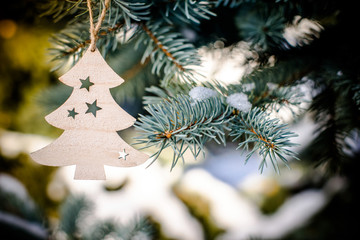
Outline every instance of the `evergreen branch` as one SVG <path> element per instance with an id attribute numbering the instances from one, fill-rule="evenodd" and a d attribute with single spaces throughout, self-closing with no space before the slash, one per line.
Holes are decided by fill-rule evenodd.
<path id="1" fill-rule="evenodd" d="M 338 72 L 332 68 L 329 70 L 326 68 L 318 72 L 318 75 L 313 74 L 318 84 L 317 88 L 318 94 L 314 97 L 309 110 L 314 114 L 314 119 L 318 126 L 316 130 L 316 136 L 305 152 L 305 155 L 309 156 L 316 165 L 325 165 L 327 169 L 330 173 L 341 173 L 346 162 L 348 149 L 347 142 L 351 139 L 352 132 L 360 130 L 360 110 L 354 98 L 354 86 L 357 86 L 359 80 L 355 77 L 350 77 Z M 319 147 L 322 151 L 318 151 Z"/>
<path id="2" fill-rule="evenodd" d="M 184 71 L 185 70 L 183 66 L 177 62 L 176 58 L 169 52 L 159 40 L 150 30 L 145 24 L 143 24 L 141 25 L 144 30 L 149 36 L 158 48 L 171 60 L 180 71 Z"/>
<path id="3" fill-rule="evenodd" d="M 83 239 L 86 240 L 94 240 L 105 239 L 107 238 L 116 232 L 117 228 L 117 227 L 116 223 L 112 220 L 105 220 L 103 221 L 99 221 L 92 225 L 90 229 L 89 227 L 89 232 L 85 235 Z"/>
<path id="4" fill-rule="evenodd" d="M 42 0 L 40 5 L 39 3 L 39 8 L 45 11 L 40 15 L 40 17 L 45 16 L 52 16 L 55 22 L 59 21 L 68 15 L 75 15 L 74 19 L 69 21 L 72 22 L 72 23 L 79 20 L 80 17 L 85 15 L 88 11 L 86 4 L 86 1 L 82 0 L 51 0 L 44 3 Z"/>
<path id="5" fill-rule="evenodd" d="M 112 238 L 119 239 L 152 239 L 153 231 L 152 227 L 149 222 L 144 218 L 142 217 L 138 219 L 135 219 L 126 224 L 120 224 L 116 221 L 111 219 L 96 222 L 89 230 L 91 230 L 84 236 L 83 240 L 95 240 Z"/>
<path id="6" fill-rule="evenodd" d="M 260 47 L 262 51 L 269 51 L 275 48 L 284 49 L 288 48 L 288 44 L 283 35 L 285 27 L 286 21 L 281 11 L 277 9 L 264 7 L 264 5 L 250 4 L 250 6 L 253 10 L 249 11 L 249 8 L 241 8 L 236 17 L 236 24 L 240 32 L 241 37 L 245 40 L 251 42 L 253 46 Z"/>
<path id="7" fill-rule="evenodd" d="M 287 157 L 297 158 L 295 153 L 287 149 L 288 148 L 296 145 L 289 140 L 297 135 L 288 130 L 286 124 L 280 124 L 278 119 L 270 119 L 269 114 L 260 110 L 259 108 L 255 108 L 246 113 L 229 107 L 224 104 L 223 96 L 215 96 L 199 101 L 194 100 L 186 96 L 174 97 L 168 96 L 166 92 L 158 88 L 152 88 L 149 90 L 164 98 L 160 103 L 150 105 L 146 108 L 150 116 L 141 116 L 135 126 L 143 132 L 142 136 L 138 138 L 138 144 L 145 144 L 145 148 L 153 146 L 159 146 L 153 156 L 155 161 L 163 150 L 169 146 L 174 150 L 172 169 L 179 159 L 183 157 L 185 150 L 190 149 L 195 159 L 201 152 L 204 153 L 205 144 L 212 139 L 219 144 L 226 144 L 225 135 L 228 130 L 234 141 L 240 141 L 238 148 L 252 149 L 246 157 L 246 163 L 251 156 L 257 150 L 263 159 L 259 167 L 262 172 L 268 158 L 269 158 L 276 172 L 280 172 L 277 161 L 279 159 L 287 164 Z"/>
<path id="8" fill-rule="evenodd" d="M 342 161 L 344 154 L 343 149 L 346 132 L 341 125 L 341 117 L 337 116 L 336 101 L 337 103 L 336 94 L 330 87 L 327 87 L 315 97 L 309 111 L 315 112 L 315 121 L 320 125 L 316 131 L 317 135 L 310 145 L 310 147 L 306 150 L 305 154 L 310 154 L 312 159 L 313 157 L 317 166 L 324 164 L 326 165 L 328 170 L 332 172 L 337 172 L 341 169 Z M 318 152 L 317 148 L 321 148 L 323 150 Z M 316 149 L 313 146 L 316 146 Z"/>
<path id="9" fill-rule="evenodd" d="M 269 109 L 278 110 L 282 107 L 287 107 L 291 110 L 292 107 L 298 107 L 301 103 L 305 101 L 304 96 L 299 90 L 298 88 L 304 82 L 300 80 L 310 74 L 314 69 L 314 60 L 311 60 L 306 57 L 299 57 L 299 58 L 290 60 L 286 59 L 280 61 L 271 67 L 265 67 L 255 70 L 250 74 L 243 77 L 240 84 L 232 84 L 227 87 L 229 93 L 242 91 L 248 93 L 250 102 L 255 106 L 264 109 Z"/>
<path id="10" fill-rule="evenodd" d="M 154 95 L 155 96 L 144 96 L 143 101 L 143 105 L 148 105 L 157 104 L 164 100 L 167 100 L 170 96 L 170 98 L 174 98 L 179 94 L 188 94 L 192 87 L 194 87 L 187 83 L 181 84 L 172 84 L 170 83 L 167 88 L 162 88 L 154 86 L 152 86 L 146 89 L 146 91 Z"/>
<path id="11" fill-rule="evenodd" d="M 150 8 L 152 4 L 152 3 L 147 4 L 145 0 L 139 0 L 136 2 L 131 1 L 131 2 L 124 1 L 118 0 L 113 0 L 118 8 L 114 8 L 118 11 L 120 10 L 127 26 L 129 29 L 131 26 L 131 20 L 138 22 L 148 20 L 150 19 L 149 14 L 150 16 Z M 112 13 L 111 11 L 110 14 Z"/>
<path id="12" fill-rule="evenodd" d="M 69 196 L 64 203 L 61 208 L 61 220 L 59 228 L 67 235 L 68 239 L 78 239 L 75 237 L 82 233 L 79 224 L 81 222 L 80 219 L 87 215 L 92 207 L 92 202 L 82 196 Z"/>
<path id="13" fill-rule="evenodd" d="M 204 153 L 204 144 L 211 140 L 225 144 L 225 130 L 230 130 L 225 126 L 229 119 L 230 113 L 218 98 L 212 98 L 202 101 L 194 101 L 189 96 L 181 95 L 175 98 L 169 98 L 158 104 L 150 105 L 145 108 L 151 116 L 145 116 L 141 115 L 138 122 L 134 125 L 143 132 L 141 137 L 137 138 L 137 144 L 146 144 L 144 148 L 157 145 L 159 148 L 153 155 L 155 161 L 163 150 L 168 147 L 172 148 L 174 152 L 172 165 L 172 169 L 181 157 L 184 161 L 183 156 L 186 150 L 190 150 L 195 159 L 200 153 Z"/>
<path id="14" fill-rule="evenodd" d="M 69 26 L 60 32 L 54 35 L 50 40 L 53 46 L 53 47 L 49 49 L 49 54 L 54 57 L 50 60 L 56 63 L 52 71 L 59 69 L 67 64 L 72 57 L 72 63 L 75 64 L 82 55 L 86 47 L 90 42 L 88 23 L 78 23 L 73 25 Z"/>
<path id="15" fill-rule="evenodd" d="M 122 227 L 119 232 L 120 232 L 119 236 L 123 239 L 153 239 L 153 233 L 154 231 L 148 220 L 145 218 L 141 218 L 139 219 L 135 219 L 128 223 L 127 225 Z"/>
<path id="16" fill-rule="evenodd" d="M 275 171 L 279 173 L 279 169 L 277 159 L 282 160 L 287 165 L 288 160 L 285 157 L 297 158 L 295 153 L 286 148 L 297 145 L 290 142 L 290 138 L 298 136 L 292 132 L 290 132 L 285 124 L 280 124 L 278 119 L 270 119 L 268 114 L 262 111 L 258 108 L 254 108 L 248 113 L 241 113 L 229 123 L 231 129 L 230 136 L 234 137 L 233 141 L 241 139 L 243 136 L 244 140 L 239 143 L 238 148 L 249 149 L 252 144 L 254 144 L 251 151 L 247 154 L 245 162 L 247 162 L 254 152 L 258 150 L 262 158 L 259 168 L 262 173 L 264 166 L 267 166 L 266 158 L 269 158 Z"/>
<path id="17" fill-rule="evenodd" d="M 116 39 L 116 34 L 122 30 L 124 33 L 124 40 L 126 37 L 128 42 L 137 32 L 136 31 L 139 21 L 148 20 L 149 18 L 151 4 L 147 4 L 140 0 L 136 2 L 129 2 L 117 0 L 114 0 L 103 23 L 103 26 L 97 35 L 98 39 L 97 46 L 103 50 L 104 56 L 110 50 L 116 49 L 117 44 L 120 40 Z M 90 41 L 87 16 L 84 18 L 78 18 L 78 23 L 71 26 L 69 26 L 54 36 L 52 40 L 55 44 L 57 48 L 51 49 L 51 55 L 55 56 L 54 60 L 62 60 L 67 61 L 69 57 L 75 55 L 74 62 L 81 56 L 84 49 L 89 45 Z M 94 16 L 97 16 L 102 4 L 99 0 L 93 7 Z M 79 9 L 83 1 L 79 0 L 76 5 Z M 129 32 L 133 34 L 130 36 L 126 34 Z M 132 24 L 132 21 L 138 24 Z M 58 68 L 62 66 L 61 65 L 56 67 Z M 86 6 L 85 7 L 85 11 L 87 11 Z"/>
<path id="18" fill-rule="evenodd" d="M 86 221 L 86 218 L 93 218 L 92 210 L 93 202 L 82 196 L 69 196 L 61 207 L 61 216 L 59 230 L 66 234 L 66 239 L 73 240 L 81 239 L 88 240 L 94 240 L 111 238 L 122 239 L 139 239 L 144 237 L 149 240 L 153 234 L 153 230 L 146 218 L 138 218 L 131 221 L 127 225 L 121 224 L 114 220 L 110 219 L 97 221 L 89 226 L 83 224 L 84 220 Z M 64 234 L 58 234 L 64 238 Z"/>
<path id="19" fill-rule="evenodd" d="M 194 23 L 199 24 L 201 20 L 209 20 L 211 16 L 216 16 L 216 14 L 210 10 L 212 8 L 213 4 L 209 1 L 204 0 L 200 1 L 186 0 L 175 0 L 168 2 L 165 6 L 164 13 L 164 17 L 166 21 L 171 22 L 171 16 L 174 16 L 174 18 L 188 24 Z"/>
<path id="20" fill-rule="evenodd" d="M 191 68 L 200 64 L 200 59 L 194 46 L 186 41 L 179 33 L 173 31 L 172 27 L 162 25 L 158 23 L 149 23 L 148 25 L 142 24 L 142 27 L 147 37 L 140 38 L 139 42 L 144 42 L 146 46 L 142 61 L 149 57 L 151 58 L 153 64 L 152 73 L 163 77 L 162 84 L 164 86 L 168 85 L 171 80 L 190 82 L 196 82 L 195 72 Z"/>
<path id="21" fill-rule="evenodd" d="M 81 49 L 83 49 L 87 47 L 90 43 L 90 39 L 86 39 L 86 40 L 81 42 L 76 45 L 61 52 L 61 54 L 57 58 L 66 57 L 75 53 Z M 118 23 L 113 27 L 109 27 L 105 30 L 101 30 L 97 35 L 97 38 L 102 38 L 107 37 L 108 34 L 116 33 L 118 31 L 124 26 L 124 23 Z M 60 35 L 56 36 L 59 37 L 60 37 Z"/>
<path id="22" fill-rule="evenodd" d="M 52 15 L 56 22 L 68 15 L 76 15 L 70 22 L 71 23 L 82 21 L 88 18 L 87 14 L 88 10 L 86 1 L 82 0 L 50 0 L 38 7 L 45 10 L 44 11 L 41 16 L 48 16 Z M 117 18 L 123 18 L 127 26 L 129 27 L 131 23 L 131 20 L 138 22 L 144 20 L 149 20 L 150 8 L 152 4 L 148 4 L 146 0 L 127 1 L 119 0 L 112 0 L 111 6 L 108 10 L 108 19 Z M 92 5 L 92 11 L 94 12 L 94 16 L 98 15 L 102 6 L 102 0 L 100 1 L 95 1 Z"/>
<path id="23" fill-rule="evenodd" d="M 257 0 L 249 0 L 245 1 L 241 0 L 215 0 L 214 3 L 215 1 L 215 6 L 217 7 L 221 6 L 225 6 L 225 7 L 227 6 L 231 8 L 234 8 L 239 6 L 245 2 L 254 2 Z"/>

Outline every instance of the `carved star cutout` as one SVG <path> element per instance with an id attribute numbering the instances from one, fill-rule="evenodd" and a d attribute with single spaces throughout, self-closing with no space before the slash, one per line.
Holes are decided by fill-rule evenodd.
<path id="1" fill-rule="evenodd" d="M 73 110 L 68 110 L 69 114 L 68 113 L 68 117 L 73 117 L 71 118 L 75 119 L 75 116 L 78 114 L 75 110 L 75 108 L 71 109 Z"/>
<path id="2" fill-rule="evenodd" d="M 80 89 L 84 88 L 88 89 L 86 90 L 89 91 L 91 86 L 95 84 L 91 82 L 90 83 L 89 75 L 85 80 L 81 79 L 80 80 L 82 84 L 80 87 Z"/>
<path id="3" fill-rule="evenodd" d="M 97 106 L 97 100 L 96 100 L 91 104 L 86 102 L 88 109 L 86 112 L 87 113 L 92 113 L 96 118 L 96 113 L 97 111 L 103 109 Z"/>
<path id="4" fill-rule="evenodd" d="M 126 153 L 125 152 L 125 148 L 123 151 L 119 151 L 119 155 L 118 159 L 124 158 L 122 159 L 126 160 L 126 156 L 130 154 Z"/>

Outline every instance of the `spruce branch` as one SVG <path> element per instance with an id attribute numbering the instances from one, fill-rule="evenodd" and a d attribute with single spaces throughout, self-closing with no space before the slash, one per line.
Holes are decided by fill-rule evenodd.
<path id="1" fill-rule="evenodd" d="M 146 25 L 142 23 L 142 28 L 146 34 L 138 41 L 146 44 L 146 49 L 143 56 L 143 61 L 150 56 L 153 64 L 152 71 L 155 75 L 162 76 L 162 86 L 168 85 L 172 80 L 178 82 L 184 81 L 192 83 L 196 81 L 196 73 L 192 68 L 200 64 L 200 59 L 194 46 L 182 37 L 178 32 L 174 31 L 172 27 L 158 23 L 152 23 L 152 22 Z"/>
<path id="2" fill-rule="evenodd" d="M 358 79 L 350 77 L 331 68 L 329 71 L 326 67 L 313 76 L 316 80 L 318 93 L 313 99 L 309 111 L 314 114 L 314 119 L 318 126 L 316 130 L 316 136 L 310 145 L 310 147 L 306 149 L 305 154 L 311 157 L 317 166 L 321 165 L 325 165 L 327 169 L 330 173 L 341 173 L 348 156 L 348 150 L 347 142 L 353 137 L 352 133 L 360 128 L 360 110 L 354 97 L 354 87 L 358 86 Z M 318 151 L 319 147 L 322 151 Z"/>
<path id="3" fill-rule="evenodd" d="M 105 56 L 109 50 L 115 51 L 119 41 L 116 37 L 119 32 L 123 30 L 124 41 L 130 41 L 137 33 L 138 24 L 142 21 L 149 20 L 150 8 L 151 4 L 148 4 L 144 1 L 131 2 L 116 0 L 114 0 L 108 10 L 108 13 L 100 30 L 96 37 L 100 40 L 96 43 Z M 88 18 L 86 14 L 83 16 L 76 16 L 77 24 L 69 25 L 59 33 L 55 34 L 51 40 L 55 47 L 51 49 L 50 54 L 55 56 L 52 60 L 62 60 L 56 68 L 59 68 L 73 55 L 73 64 L 77 61 L 78 57 L 82 55 L 83 51 L 90 43 L 90 37 L 88 31 Z M 83 11 L 87 12 L 86 1 L 79 0 L 71 6 L 71 9 L 84 9 Z M 92 5 L 94 16 L 97 16 L 101 9 L 102 5 L 101 0 Z M 48 14 L 54 13 L 54 11 L 49 11 Z M 68 11 L 61 7 L 62 11 Z"/>
<path id="4" fill-rule="evenodd" d="M 69 196 L 61 207 L 61 216 L 59 228 L 55 232 L 55 238 L 59 237 L 64 238 L 63 233 L 66 233 L 66 239 L 73 240 L 79 239 L 90 240 L 106 239 L 110 238 L 121 239 L 151 239 L 153 236 L 153 228 L 147 219 L 143 217 L 138 217 L 126 224 L 121 224 L 117 221 L 113 219 L 97 220 L 92 222 L 86 220 L 94 219 L 93 209 L 94 203 L 83 196 Z M 85 220 L 90 226 L 82 224 Z M 62 234 L 57 235 L 59 230 L 63 232 Z"/>
<path id="5" fill-rule="evenodd" d="M 184 71 L 185 70 L 183 66 L 177 62 L 176 58 L 168 51 L 160 41 L 145 24 L 142 24 L 142 27 L 144 30 L 155 44 L 173 63 L 180 71 Z"/>
<path id="6" fill-rule="evenodd" d="M 150 19 L 150 8 L 152 4 L 153 3 L 147 3 L 147 1 L 145 0 L 131 1 L 113 0 L 116 6 L 117 6 L 116 11 L 116 15 L 120 11 L 125 22 L 127 27 L 130 28 L 133 21 L 138 22 L 142 21 L 146 21 Z M 109 19 L 111 16 L 111 10 L 110 12 Z"/>
<path id="7" fill-rule="evenodd" d="M 279 174 L 279 167 L 277 161 L 278 158 L 287 165 L 287 157 L 296 158 L 297 160 L 296 153 L 286 148 L 298 145 L 293 143 L 288 139 L 298 136 L 287 129 L 287 124 L 280 124 L 279 119 L 271 119 L 267 113 L 258 108 L 254 108 L 248 113 L 240 113 L 237 118 L 233 118 L 230 124 L 231 131 L 229 135 L 233 137 L 233 141 L 242 139 L 237 148 L 252 149 L 247 155 L 245 162 L 247 162 L 254 152 L 259 150 L 259 153 L 262 157 L 262 161 L 259 166 L 261 173 L 266 165 L 267 167 L 267 158 L 269 158 L 275 171 Z"/>
<path id="8" fill-rule="evenodd" d="M 87 12 L 88 14 L 87 2 L 84 0 L 50 0 L 45 3 L 39 4 L 39 8 L 45 11 L 40 16 L 52 16 L 55 21 L 59 21 L 65 17 L 73 14 L 74 18 L 68 22 L 72 23 L 88 19 Z M 113 20 L 117 18 L 122 17 L 125 21 L 128 26 L 130 26 L 131 21 L 136 21 L 149 20 L 150 11 L 150 7 L 152 4 L 145 0 L 128 1 L 120 0 L 111 0 L 111 6 L 109 9 L 108 18 Z M 94 12 L 94 16 L 98 16 L 103 6 L 104 0 L 98 1 L 92 1 L 92 11 Z"/>
<path id="9" fill-rule="evenodd" d="M 44 11 L 40 16 L 40 17 L 45 16 L 52 16 L 55 22 L 57 22 L 69 15 L 71 15 L 76 16 L 69 22 L 73 23 L 80 20 L 88 11 L 86 4 L 86 1 L 82 0 L 50 0 L 45 2 L 41 1 L 38 8 Z"/>
<path id="10" fill-rule="evenodd" d="M 226 7 L 227 6 L 231 8 L 237 7 L 243 3 L 245 1 L 241 0 L 215 0 L 214 3 L 215 1 L 215 6 L 217 7 L 222 6 Z"/>
<path id="11" fill-rule="evenodd" d="M 200 1 L 186 0 L 175 0 L 171 1 L 165 1 L 167 2 L 163 10 L 164 20 L 170 23 L 173 23 L 172 18 L 175 20 L 179 20 L 182 22 L 189 24 L 200 24 L 201 20 L 208 20 L 212 17 L 216 16 L 216 14 L 210 10 L 214 5 L 209 1 L 204 0 Z"/>
<path id="12" fill-rule="evenodd" d="M 282 12 L 275 9 L 268 8 L 263 5 L 252 4 L 253 9 L 261 9 L 249 11 L 249 9 L 244 7 L 239 12 L 236 18 L 236 24 L 239 30 L 241 37 L 245 40 L 251 42 L 253 46 L 260 47 L 262 51 L 267 51 L 271 50 L 275 48 L 282 48 L 286 49 L 288 45 L 283 35 L 286 24 L 286 20 L 283 15 Z"/>
<path id="13" fill-rule="evenodd" d="M 61 219 L 59 229 L 65 233 L 69 239 L 76 239 L 80 235 L 81 237 L 81 227 L 79 226 L 80 220 L 89 214 L 93 206 L 93 203 L 83 196 L 69 196 L 66 200 L 61 207 L 60 213 L 61 215 Z"/>
<path id="14" fill-rule="evenodd" d="M 74 46 L 69 48 L 65 49 L 58 54 L 56 54 L 56 59 L 73 55 L 74 54 L 79 51 L 81 51 L 87 47 L 90 43 L 90 39 L 87 39 L 81 42 L 80 42 Z M 113 27 L 109 27 L 104 30 L 102 30 L 97 34 L 97 38 L 104 38 L 108 36 L 110 34 L 115 33 L 121 29 L 124 25 L 124 23 L 118 23 Z M 61 33 L 60 33 L 55 37 L 59 39 L 66 37 L 66 31 L 65 31 Z"/>
<path id="15" fill-rule="evenodd" d="M 233 141 L 239 141 L 238 148 L 251 149 L 246 158 L 246 163 L 253 153 L 259 152 L 263 159 L 259 167 L 262 173 L 264 167 L 267 166 L 267 159 L 269 158 L 275 171 L 279 173 L 278 159 L 287 164 L 288 158 L 297 158 L 295 153 L 287 149 L 296 145 L 289 140 L 297 135 L 287 129 L 287 124 L 280 124 L 280 120 L 270 118 L 269 114 L 255 107 L 247 113 L 232 107 L 232 105 L 239 106 L 244 103 L 236 102 L 235 98 L 226 102 L 230 105 L 225 104 L 225 98 L 223 95 L 209 92 L 207 97 L 202 100 L 194 100 L 194 98 L 183 95 L 179 95 L 176 97 L 170 97 L 164 89 L 154 88 L 148 89 L 164 99 L 159 103 L 157 98 L 153 100 L 154 104 L 150 104 L 146 108 L 150 115 L 148 116 L 141 116 L 135 126 L 142 131 L 141 137 L 137 138 L 137 143 L 146 145 L 142 148 L 146 148 L 155 146 L 157 149 L 153 156 L 153 162 L 157 159 L 162 151 L 167 147 L 171 147 L 174 153 L 171 169 L 174 167 L 180 158 L 184 161 L 183 156 L 186 150 L 190 150 L 195 159 L 200 153 L 204 154 L 205 144 L 209 141 L 213 140 L 219 144 L 226 144 L 226 135 L 229 131 L 229 136 L 233 138 Z"/>
<path id="16" fill-rule="evenodd" d="M 158 146 L 158 150 L 150 157 L 154 157 L 153 162 L 157 159 L 162 151 L 167 147 L 171 147 L 174 152 L 171 169 L 174 167 L 180 158 L 184 161 L 183 155 L 188 148 L 196 160 L 200 153 L 204 153 L 204 144 L 212 139 L 219 144 L 225 144 L 225 130 L 229 130 L 226 125 L 230 118 L 229 108 L 223 105 L 221 101 L 217 98 L 212 98 L 202 101 L 194 101 L 189 96 L 181 95 L 175 98 L 169 98 L 158 104 L 150 105 L 145 108 L 149 113 L 149 116 L 140 115 L 139 121 L 134 126 L 142 131 L 142 136 L 137 138 L 137 144 L 145 144 L 144 149 L 153 146 Z"/>

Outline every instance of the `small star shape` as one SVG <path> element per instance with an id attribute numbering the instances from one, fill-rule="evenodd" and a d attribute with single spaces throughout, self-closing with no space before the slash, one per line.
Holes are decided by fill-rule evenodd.
<path id="1" fill-rule="evenodd" d="M 97 100 L 96 100 L 91 104 L 86 102 L 88 109 L 86 112 L 87 113 L 92 113 L 96 118 L 96 113 L 97 111 L 103 109 L 97 106 Z"/>
<path id="2" fill-rule="evenodd" d="M 130 154 L 126 153 L 125 152 L 125 148 L 123 151 L 119 151 L 119 155 L 118 159 L 124 158 L 122 159 L 126 160 L 126 156 Z"/>
<path id="3" fill-rule="evenodd" d="M 91 82 L 90 83 L 89 77 L 89 75 L 85 80 L 81 79 L 80 80 L 82 84 L 80 87 L 80 89 L 84 88 L 88 89 L 86 90 L 89 91 L 91 86 L 95 84 Z"/>
<path id="4" fill-rule="evenodd" d="M 75 119 L 75 116 L 78 114 L 75 110 L 75 108 L 71 109 L 73 110 L 68 110 L 69 114 L 68 113 L 68 117 L 73 117 L 71 118 Z"/>

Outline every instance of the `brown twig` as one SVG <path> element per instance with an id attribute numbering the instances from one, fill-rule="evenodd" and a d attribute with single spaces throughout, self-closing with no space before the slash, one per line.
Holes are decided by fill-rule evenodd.
<path id="1" fill-rule="evenodd" d="M 179 128 L 172 130 L 167 131 L 169 130 L 167 130 L 164 132 L 157 134 L 156 137 L 157 139 L 166 138 L 168 139 L 172 137 L 173 133 L 177 131 L 183 127 L 177 127 Z M 189 126 L 182 130 L 188 130 L 194 125 L 198 122 L 196 120 L 194 123 L 190 123 Z M 203 121 L 203 122 L 207 120 L 206 117 Z"/>
<path id="2" fill-rule="evenodd" d="M 270 141 L 266 139 L 260 135 L 255 131 L 253 127 L 251 127 L 250 131 L 256 135 L 257 137 L 258 138 L 262 141 L 266 143 L 270 148 L 274 149 L 275 147 L 274 143 L 273 143 Z"/>

